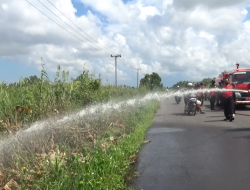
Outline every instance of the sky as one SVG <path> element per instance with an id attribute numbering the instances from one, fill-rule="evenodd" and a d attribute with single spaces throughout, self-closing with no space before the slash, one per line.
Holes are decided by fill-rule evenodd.
<path id="1" fill-rule="evenodd" d="M 41 65 L 42 61 L 51 80 L 55 77 L 56 69 L 59 64 L 63 70 L 69 71 L 71 77 L 75 78 L 85 69 L 97 77 L 100 75 L 104 84 L 108 83 L 115 84 L 115 59 L 112 55 L 121 54 L 117 59 L 117 67 L 118 85 L 137 86 L 137 73 L 136 68 L 142 68 L 139 72 L 139 79 L 154 72 L 159 74 L 165 87 L 169 87 L 181 80 L 197 81 L 210 77 L 215 77 L 225 70 L 234 70 L 236 62 L 240 63 L 240 67 L 250 67 L 250 0 L 244 0 L 188 0 L 79 0 L 0 0 L 0 80 L 9 83 L 15 82 L 22 78 L 34 75 L 40 76 Z"/>

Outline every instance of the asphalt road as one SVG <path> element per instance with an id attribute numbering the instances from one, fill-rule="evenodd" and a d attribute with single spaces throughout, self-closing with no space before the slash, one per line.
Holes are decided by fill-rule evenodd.
<path id="1" fill-rule="evenodd" d="M 174 101 L 174 97 L 170 100 L 166 100 L 162 101 L 161 106 L 156 115 L 153 124 L 147 133 L 146 139 L 152 141 L 143 146 L 139 154 L 137 170 L 140 175 L 132 187 L 139 190 L 219 190 L 250 190 L 250 116 L 240 115 L 236 115 L 234 122 L 223 121 L 224 117 L 223 112 L 218 110 L 210 110 L 206 101 L 202 108 L 207 114 L 198 114 L 195 116 L 186 116 L 183 111 L 184 105 L 183 100 L 178 106 Z M 250 107 L 235 111 L 239 114 L 250 114 Z"/>

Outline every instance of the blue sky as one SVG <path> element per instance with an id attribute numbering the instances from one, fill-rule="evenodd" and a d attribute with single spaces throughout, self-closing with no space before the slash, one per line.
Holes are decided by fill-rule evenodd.
<path id="1" fill-rule="evenodd" d="M 88 7 L 82 3 L 78 0 L 72 0 L 73 6 L 77 9 L 76 16 L 81 17 L 79 16 L 86 15 L 88 11 L 89 9 L 92 13 L 94 11 L 90 8 L 92 7 Z"/>
<path id="2" fill-rule="evenodd" d="M 27 77 L 31 75 L 35 75 L 39 76 L 39 70 L 35 67 L 22 63 L 22 64 L 15 61 L 1 60 L 0 62 L 1 66 L 0 75 L 0 81 L 3 81 L 9 83 L 15 82 L 21 78 L 22 77 Z"/>
<path id="3" fill-rule="evenodd" d="M 246 21 L 250 19 L 250 6 L 246 8 L 248 12 L 246 18 L 243 20 Z"/>
<path id="4" fill-rule="evenodd" d="M 14 61 L 4 60 L 0 60 L 1 67 L 0 74 L 0 81 L 8 83 L 13 83 L 18 81 L 19 79 L 35 75 L 38 77 L 40 77 L 41 66 L 39 69 L 37 66 L 36 66 L 25 63 L 22 63 Z M 55 75 L 55 73 L 48 71 L 48 74 L 51 80 L 53 80 Z"/>
<path id="5" fill-rule="evenodd" d="M 75 9 L 76 7 L 77 11 L 75 15 L 78 17 L 82 16 L 83 15 L 87 15 L 88 11 L 92 11 L 90 12 L 95 15 L 101 20 L 104 25 L 106 25 L 108 23 L 107 18 L 106 16 L 97 11 L 96 11 L 89 6 L 88 6 L 84 4 L 78 0 L 71 0 L 72 3 Z"/>

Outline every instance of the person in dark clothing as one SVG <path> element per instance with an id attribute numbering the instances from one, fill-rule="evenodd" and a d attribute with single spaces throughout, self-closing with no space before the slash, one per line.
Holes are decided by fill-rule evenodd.
<path id="1" fill-rule="evenodd" d="M 223 120 L 225 121 L 229 120 L 230 121 L 234 120 L 233 113 L 234 115 L 234 95 L 232 91 L 225 91 L 222 93 L 224 108 L 224 114 L 226 118 Z M 222 88 L 227 89 L 233 89 L 233 84 L 232 86 L 229 82 L 229 80 L 230 79 L 226 78 L 224 80 L 224 87 Z"/>
<path id="2" fill-rule="evenodd" d="M 201 91 L 198 91 L 198 95 L 197 99 L 201 102 L 201 107 L 203 104 L 203 102 L 202 99 L 203 101 L 202 97 L 203 95 Z M 198 82 L 196 85 L 196 88 L 194 89 L 198 90 L 201 89 L 201 83 Z"/>
<path id="3" fill-rule="evenodd" d="M 216 92 L 212 91 L 210 93 L 210 106 L 211 110 L 214 110 L 215 98 L 215 93 Z M 213 83 L 209 86 L 209 90 L 210 89 L 216 88 L 215 83 L 215 81 L 213 80 L 210 82 Z"/>
<path id="4" fill-rule="evenodd" d="M 233 115 L 234 119 L 235 117 L 236 104 L 235 106 L 236 99 L 236 95 L 234 91 L 233 93 L 234 105 L 234 110 Z M 236 90 L 235 84 L 232 84 L 234 90 L 235 88 Z"/>
<path id="5" fill-rule="evenodd" d="M 223 100 L 224 102 L 223 93 L 220 93 L 219 102 L 220 100 L 220 105 L 221 109 L 224 109 L 224 104 Z M 224 88 L 225 84 L 224 85 L 224 80 L 222 80 L 221 83 L 221 88 L 220 86 L 221 89 Z M 228 78 L 228 80 L 229 80 L 229 79 Z"/>
<path id="6" fill-rule="evenodd" d="M 204 101 L 204 94 L 205 93 L 201 92 L 201 101 L 200 99 L 201 103 L 201 107 L 203 105 Z M 200 84 L 200 89 L 203 90 L 204 88 L 202 81 Z"/>
<path id="7" fill-rule="evenodd" d="M 219 104 L 220 102 L 220 96 L 221 92 L 216 92 L 216 106 L 217 106 L 221 105 Z M 220 89 L 221 89 L 221 85 L 222 87 L 221 82 L 222 81 L 218 82 L 218 86 L 216 86 Z"/>
<path id="8" fill-rule="evenodd" d="M 208 99 L 208 92 L 205 91 L 204 96 L 204 100 L 207 101 Z M 207 89 L 207 87 L 205 83 L 203 86 L 203 89 Z"/>

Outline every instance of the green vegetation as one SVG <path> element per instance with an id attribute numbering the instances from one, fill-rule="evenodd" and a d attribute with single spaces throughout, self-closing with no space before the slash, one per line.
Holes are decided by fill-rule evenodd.
<path id="1" fill-rule="evenodd" d="M 178 86 L 181 88 L 185 88 L 188 83 L 190 82 L 194 84 L 198 83 L 199 82 L 205 84 L 206 84 L 207 87 L 211 85 L 211 81 L 214 79 L 210 78 L 205 78 L 200 81 L 179 81 L 170 88 L 176 88 Z"/>
<path id="2" fill-rule="evenodd" d="M 146 87 L 147 89 L 154 90 L 161 90 L 163 88 L 163 84 L 161 82 L 161 78 L 157 73 L 153 72 L 152 74 L 146 74 L 140 81 L 140 87 Z"/>
<path id="3" fill-rule="evenodd" d="M 152 102 L 144 106 L 139 106 L 132 110 L 123 111 L 116 119 L 116 123 L 107 124 L 104 129 L 95 131 L 98 135 L 96 137 L 93 133 L 94 125 L 89 135 L 93 134 L 93 139 L 89 138 L 89 142 L 79 136 L 75 146 L 70 146 L 65 144 L 55 151 L 51 151 L 46 154 L 34 155 L 22 152 L 22 154 L 16 157 L 18 165 L 14 172 L 18 174 L 17 181 L 20 185 L 22 189 L 39 189 L 62 190 L 74 189 L 78 190 L 107 189 L 125 189 L 128 183 L 130 183 L 136 175 L 133 169 L 133 165 L 136 161 L 138 152 L 142 143 L 144 142 L 146 129 L 151 125 L 156 108 L 159 106 L 159 102 Z M 76 146 L 76 144 L 80 144 L 83 146 Z"/>
<path id="4" fill-rule="evenodd" d="M 216 78 L 205 78 L 201 81 L 204 85 L 205 83 L 207 87 L 211 85 L 211 81 Z"/>
<path id="5" fill-rule="evenodd" d="M 61 114 L 65 113 L 69 113 L 73 110 L 79 109 L 89 105 L 116 99 L 124 99 L 139 95 L 143 95 L 149 91 L 145 88 L 132 88 L 124 86 L 102 85 L 100 79 L 96 78 L 94 74 L 90 74 L 85 70 L 75 79 L 69 79 L 69 72 L 62 70 L 58 65 L 56 76 L 53 82 L 49 80 L 47 73 L 43 68 L 39 79 L 37 76 L 32 76 L 28 78 L 25 78 L 16 83 L 8 85 L 4 84 L 0 85 L 0 132 L 7 131 L 15 131 L 33 122 L 51 117 L 54 113 L 56 108 Z M 32 110 L 32 114 L 27 114 L 27 110 L 28 109 Z M 25 110 L 17 107 L 16 106 L 21 106 L 27 109 Z M 16 110 L 14 110 L 15 106 Z"/>
<path id="6" fill-rule="evenodd" d="M 126 189 L 128 183 L 132 181 L 136 175 L 132 166 L 136 161 L 138 152 L 141 145 L 144 141 L 146 129 L 151 125 L 155 111 L 159 105 L 159 101 L 151 100 L 146 103 L 139 103 L 140 99 L 149 92 L 149 88 L 144 86 L 137 88 L 132 88 L 125 86 L 102 85 L 101 80 L 84 70 L 76 79 L 69 79 L 69 73 L 62 70 L 58 65 L 56 76 L 54 81 L 50 81 L 46 71 L 42 69 L 40 77 L 34 76 L 25 78 L 14 84 L 0 84 L 0 131 L 3 135 L 7 132 L 12 133 L 37 121 L 51 118 L 44 128 L 37 127 L 36 131 L 26 132 L 22 132 L 12 140 L 9 140 L 7 144 L 1 145 L 4 149 L 0 154 L 0 187 L 5 184 L 5 188 L 18 189 L 78 189 Z M 58 124 L 53 121 L 60 119 L 64 115 L 72 114 L 76 111 L 93 104 L 106 103 L 112 100 L 116 101 L 128 99 L 134 97 L 135 101 L 132 105 L 122 104 L 120 110 L 112 109 L 105 112 L 98 110 L 93 114 L 74 120 L 69 124 L 68 122 Z M 161 80 L 156 76 L 158 82 L 152 82 L 153 90 Z"/>

